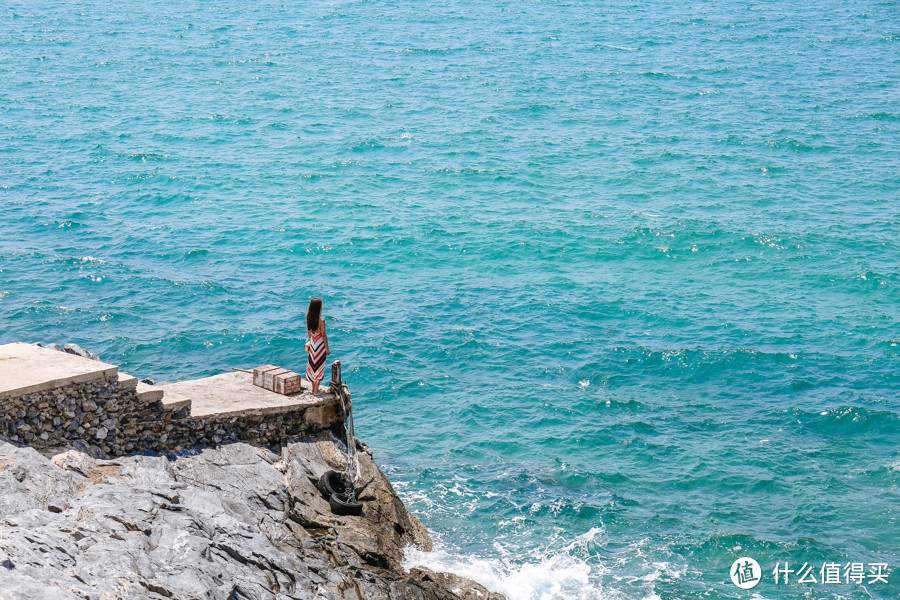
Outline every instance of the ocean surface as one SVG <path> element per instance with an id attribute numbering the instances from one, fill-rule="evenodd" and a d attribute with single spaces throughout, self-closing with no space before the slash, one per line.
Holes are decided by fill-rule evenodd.
<path id="1" fill-rule="evenodd" d="M 170 382 L 268 362 L 303 369 L 304 315 L 310 296 L 323 297 L 332 348 L 354 393 L 357 427 L 407 503 L 439 541 L 434 553 L 409 552 L 408 563 L 468 574 L 511 600 L 831 599 L 900 598 L 900 3 L 892 1 L 771 2 L 387 1 L 24 2 L 0 7 L 0 341 L 77 342 L 136 375 Z M 758 560 L 764 580 L 750 591 L 736 588 L 728 573 L 735 558 Z M 844 564 L 887 564 L 888 582 L 844 579 Z M 818 583 L 775 582 L 771 571 L 787 562 L 795 572 L 808 563 Z M 823 583 L 823 564 L 841 564 L 840 583 Z"/>

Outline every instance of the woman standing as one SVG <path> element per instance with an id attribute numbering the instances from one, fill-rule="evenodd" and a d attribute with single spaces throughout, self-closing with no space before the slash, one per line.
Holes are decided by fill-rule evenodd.
<path id="1" fill-rule="evenodd" d="M 310 302 L 306 317 L 308 341 L 307 346 L 308 351 L 307 378 L 311 383 L 313 394 L 318 394 L 320 383 L 324 376 L 326 357 L 330 353 L 324 317 L 321 317 L 322 302 L 321 298 L 313 298 Z"/>

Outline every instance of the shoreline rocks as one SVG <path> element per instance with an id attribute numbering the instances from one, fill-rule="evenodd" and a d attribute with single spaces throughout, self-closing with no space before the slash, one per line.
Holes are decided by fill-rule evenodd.
<path id="1" fill-rule="evenodd" d="M 0 441 L 0 597 L 105 599 L 150 598 L 385 600 L 503 600 L 476 583 L 452 575 L 402 567 L 404 548 L 411 544 L 428 551 L 432 542 L 422 523 L 409 513 L 365 445 L 360 443 L 358 495 L 365 503 L 362 517 L 334 516 L 314 485 L 324 470 L 344 470 L 340 442 L 328 431 L 285 440 L 280 451 L 238 443 L 208 448 L 193 448 L 176 455 L 100 458 L 96 449 L 84 444 L 47 458 L 34 449 Z"/>

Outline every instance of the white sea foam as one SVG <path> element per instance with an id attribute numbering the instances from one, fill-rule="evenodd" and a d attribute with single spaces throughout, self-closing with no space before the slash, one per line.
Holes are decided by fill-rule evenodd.
<path id="1" fill-rule="evenodd" d="M 611 44 L 607 43 L 601 43 L 600 46 L 608 48 L 613 49 L 631 52 L 638 50 L 640 48 L 634 47 L 624 46 Z"/>
<path id="2" fill-rule="evenodd" d="M 535 600 L 599 598 L 596 592 L 588 593 L 590 569 L 588 565 L 573 557 L 559 556 L 551 557 L 540 562 L 514 566 L 507 560 L 478 558 L 474 556 L 454 555 L 441 548 L 431 552 L 423 552 L 412 548 L 407 550 L 404 564 L 405 568 L 424 567 L 439 572 L 451 572 L 478 582 L 490 590 L 503 594 L 509 600 Z"/>
<path id="3" fill-rule="evenodd" d="M 671 579 L 678 579 L 685 575 L 687 569 L 683 567 L 678 567 L 664 561 L 662 562 L 652 562 L 651 565 L 653 570 L 643 576 L 635 579 L 642 581 L 651 583 L 656 581 L 664 574 Z"/>
<path id="4" fill-rule="evenodd" d="M 619 594 L 607 594 L 595 583 L 597 576 L 608 570 L 601 564 L 590 565 L 572 552 L 589 544 L 603 531 L 597 527 L 576 539 L 560 551 L 523 563 L 520 556 L 506 548 L 497 548 L 499 558 L 486 558 L 453 552 L 437 540 L 433 552 L 424 552 L 413 547 L 406 548 L 404 568 L 424 567 L 437 572 L 450 572 L 470 579 L 479 583 L 489 590 L 502 594 L 509 600 L 600 600 L 617 598 Z"/>

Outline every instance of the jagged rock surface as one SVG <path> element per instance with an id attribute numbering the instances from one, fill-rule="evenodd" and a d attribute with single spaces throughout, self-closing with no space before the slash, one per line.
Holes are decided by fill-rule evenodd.
<path id="1" fill-rule="evenodd" d="M 71 354 L 92 360 L 100 361 L 100 357 L 96 354 L 90 351 L 85 349 L 78 345 L 73 343 L 67 343 L 63 348 L 64 352 Z"/>
<path id="2" fill-rule="evenodd" d="M 404 547 L 411 543 L 428 550 L 432 542 L 423 526 L 407 511 L 365 447 L 361 444 L 359 490 L 366 507 L 362 517 L 334 516 L 313 483 L 327 469 L 343 470 L 343 458 L 330 432 L 284 444 L 280 454 L 241 443 L 209 448 L 182 456 L 157 457 L 137 456 L 103 460 L 73 449 L 48 459 L 33 449 L 0 442 L 0 599 L 108 599 L 151 598 L 385 600 L 503 600 L 470 580 L 416 569 L 406 572 L 401 565 Z"/>

